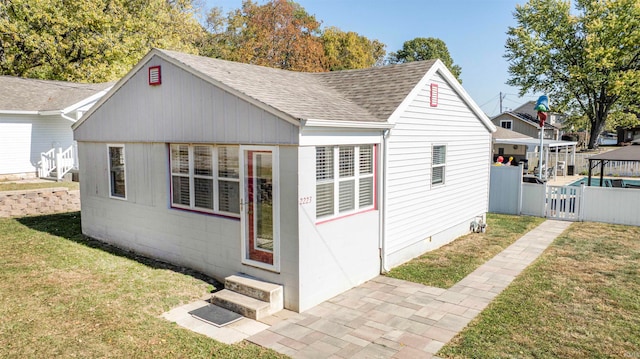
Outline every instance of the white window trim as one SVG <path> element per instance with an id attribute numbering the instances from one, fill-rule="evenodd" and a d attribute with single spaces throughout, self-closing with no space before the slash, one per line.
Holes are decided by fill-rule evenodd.
<path id="1" fill-rule="evenodd" d="M 169 160 L 170 164 L 169 168 L 170 182 L 170 196 L 169 200 L 171 208 L 183 209 L 192 211 L 212 214 L 235 218 L 240 218 L 240 213 L 221 211 L 219 208 L 219 181 L 236 182 L 240 185 L 240 178 L 219 177 L 218 151 L 220 147 L 240 147 L 238 146 L 227 146 L 199 144 L 171 143 L 169 146 Z M 195 206 L 195 178 L 213 179 L 213 209 L 204 208 Z M 211 148 L 211 160 L 212 176 L 195 175 L 195 156 L 194 154 L 196 146 L 205 146 Z M 189 165 L 188 174 L 177 173 L 173 173 L 171 163 L 172 165 L 171 150 L 172 146 L 182 146 L 188 146 L 188 157 Z M 173 184 L 173 176 L 189 177 L 189 184 L 190 194 L 189 192 L 190 205 L 184 205 L 173 202 L 173 195 L 174 191 Z M 239 168 L 238 172 L 240 176 Z"/>
<path id="2" fill-rule="evenodd" d="M 433 144 L 431 148 L 431 167 L 430 176 L 431 174 L 430 185 L 432 187 L 440 187 L 446 185 L 446 176 L 447 158 L 448 146 L 445 144 Z M 445 158 L 444 163 L 440 164 L 434 164 L 433 161 L 434 148 L 437 147 L 444 147 L 445 151 Z M 433 169 L 443 167 L 442 182 L 438 183 L 433 183 Z"/>
<path id="3" fill-rule="evenodd" d="M 126 157 L 125 144 L 107 144 L 107 163 L 108 171 L 109 193 L 109 198 L 120 200 L 127 200 L 127 184 Z M 123 167 L 125 187 L 124 196 L 113 195 L 114 191 L 113 190 L 111 178 L 111 162 L 110 149 L 113 148 L 121 148 L 122 150 L 123 163 Z"/>
<path id="4" fill-rule="evenodd" d="M 511 130 L 513 129 L 513 120 L 500 120 L 500 127 L 503 128 Z M 506 124 L 507 122 L 509 125 L 509 127 L 506 127 L 502 124 Z"/>
<path id="5" fill-rule="evenodd" d="M 330 180 L 325 180 L 319 183 L 333 183 L 333 194 L 334 198 L 333 205 L 333 214 L 318 217 L 316 213 L 316 223 L 321 223 L 336 219 L 371 210 L 376 208 L 376 197 L 377 183 L 376 178 L 377 166 L 376 162 L 377 158 L 376 154 L 377 144 L 361 144 L 359 145 L 341 145 L 319 146 L 317 147 L 327 147 L 332 149 L 333 153 L 333 178 Z M 340 147 L 354 147 L 354 175 L 347 177 L 340 177 Z M 340 183 L 354 180 L 354 209 L 346 211 L 340 212 Z M 360 207 L 360 180 L 366 178 L 373 178 L 373 187 L 372 192 L 373 200 L 371 205 L 364 206 Z M 372 174 L 360 174 L 360 146 L 372 146 Z M 316 179 L 316 188 L 319 182 Z"/>

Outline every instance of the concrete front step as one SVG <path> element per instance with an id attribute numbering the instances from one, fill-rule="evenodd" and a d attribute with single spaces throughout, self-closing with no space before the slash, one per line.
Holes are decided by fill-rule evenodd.
<path id="1" fill-rule="evenodd" d="M 214 293 L 211 299 L 212 304 L 217 305 L 242 315 L 250 319 L 259 320 L 272 314 L 273 314 L 270 309 L 270 303 L 263 301 L 226 289 L 215 293 Z"/>
<path id="2" fill-rule="evenodd" d="M 283 295 L 283 289 L 281 285 L 279 285 L 262 281 L 250 277 L 238 275 L 233 275 L 225 278 L 225 288 L 238 293 L 266 302 L 270 303 L 272 312 L 274 313 L 283 309 L 283 304 L 284 300 Z"/>

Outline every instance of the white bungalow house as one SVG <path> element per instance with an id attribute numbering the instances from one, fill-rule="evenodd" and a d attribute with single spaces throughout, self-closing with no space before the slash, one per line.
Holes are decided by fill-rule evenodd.
<path id="1" fill-rule="evenodd" d="M 70 126 L 114 85 L 110 83 L 96 84 L 88 84 L 20 78 L 0 75 L 0 179 L 14 179 L 33 178 L 37 176 L 50 177 L 54 171 L 57 179 L 65 173 L 56 170 L 55 158 L 61 159 L 67 170 L 77 166 L 73 149 L 73 134 Z"/>
<path id="2" fill-rule="evenodd" d="M 360 70 L 320 73 L 299 73 L 155 49 L 150 52 L 73 127 L 81 161 L 82 233 L 142 254 L 189 267 L 219 279 L 239 273 L 284 286 L 284 307 L 301 312 L 431 249 L 435 249 L 468 232 L 471 224 L 487 213 L 493 125 L 440 61 L 425 61 Z"/>

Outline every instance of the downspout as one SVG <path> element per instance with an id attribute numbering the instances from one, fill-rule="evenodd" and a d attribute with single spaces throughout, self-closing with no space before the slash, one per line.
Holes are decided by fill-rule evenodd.
<path id="1" fill-rule="evenodd" d="M 380 249 L 380 273 L 385 273 L 389 271 L 387 267 L 386 260 L 386 220 L 387 206 L 386 202 L 387 192 L 387 159 L 388 137 L 391 129 L 387 129 L 383 131 L 383 138 L 381 151 L 382 171 L 380 181 L 380 197 L 379 204 L 380 202 L 379 221 L 379 235 L 380 241 L 379 245 Z"/>

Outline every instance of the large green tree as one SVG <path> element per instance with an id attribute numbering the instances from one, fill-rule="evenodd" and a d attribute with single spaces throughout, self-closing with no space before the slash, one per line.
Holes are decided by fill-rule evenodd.
<path id="1" fill-rule="evenodd" d="M 552 110 L 565 112 L 577 118 L 586 117 L 590 125 L 589 148 L 593 148 L 611 113 L 623 113 L 627 111 L 637 111 L 640 83 L 640 1 L 636 0 L 530 0 L 527 4 L 517 6 L 514 15 L 518 25 L 509 28 L 505 57 L 509 62 L 510 78 L 507 83 L 520 88 L 520 94 L 531 93 L 545 93 L 550 95 Z"/>
<path id="2" fill-rule="evenodd" d="M 434 59 L 439 58 L 459 81 L 462 82 L 460 77 L 461 73 L 461 67 L 454 64 L 453 60 L 445 43 L 441 39 L 430 37 L 428 38 L 418 37 L 411 40 L 405 41 L 402 48 L 396 52 L 391 52 L 387 60 L 391 63 L 401 63 Z"/>
<path id="3" fill-rule="evenodd" d="M 363 36 L 351 31 L 345 32 L 335 27 L 328 27 L 323 31 L 321 36 L 327 62 L 327 66 L 330 71 L 368 68 L 373 66 L 382 64 L 386 53 L 385 49 L 385 45 L 377 40 L 371 40 Z"/>
<path id="4" fill-rule="evenodd" d="M 196 11 L 191 0 L 34 0 L 0 0 L 0 74 L 36 78 L 88 82 L 97 82 L 115 80 L 121 77 L 153 47 L 157 47 L 195 53 L 197 49 L 194 45 L 203 34 L 203 29 L 194 16 Z"/>

